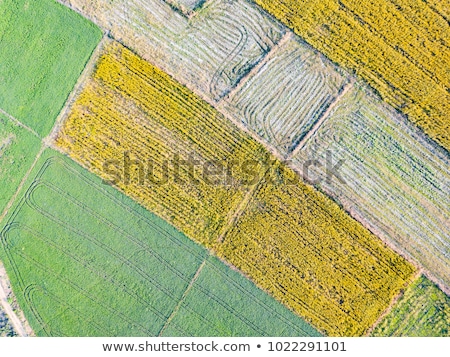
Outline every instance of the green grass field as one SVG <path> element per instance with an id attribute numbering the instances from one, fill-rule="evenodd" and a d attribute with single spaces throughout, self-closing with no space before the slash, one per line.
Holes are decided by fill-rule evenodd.
<path id="1" fill-rule="evenodd" d="M 239 274 L 233 271 L 165 222 L 134 203 L 112 187 L 102 184 L 101 180 L 49 148 L 43 154 L 26 184 L 21 198 L 10 212 L 1 235 L 2 246 L 1 255 L 19 303 L 37 336 L 147 336 L 164 335 L 199 336 L 218 335 L 222 336 L 261 335 L 319 335 L 314 329 Z"/>
<path id="2" fill-rule="evenodd" d="M 0 204 L 0 215 L 17 189 L 23 177 L 32 163 L 40 148 L 40 140 L 25 129 L 14 124 L 11 120 L 0 113 Z"/>
<path id="3" fill-rule="evenodd" d="M 165 336 L 180 336 L 176 327 L 182 326 L 189 336 L 299 336 L 315 336 L 319 335 L 311 326 L 302 321 L 281 305 L 275 302 L 273 298 L 259 290 L 246 278 L 228 267 L 216 258 L 210 256 L 207 260 L 191 289 L 189 294 L 183 302 L 173 320 L 167 326 L 163 334 Z M 215 322 L 213 331 L 199 316 L 207 316 L 210 320 Z"/>
<path id="4" fill-rule="evenodd" d="M 373 336 L 422 336 L 426 337 L 439 336 L 450 336 L 450 298 L 446 295 L 426 277 L 422 276 L 409 286 L 405 293 L 392 310 L 377 326 L 372 333 Z"/>
<path id="5" fill-rule="evenodd" d="M 102 35 L 100 30 L 93 24 L 69 9 L 52 0 L 29 1 L 23 0 L 2 0 L 0 6 L 0 108 L 7 112 L 33 129 L 41 136 L 47 135 L 94 49 Z"/>

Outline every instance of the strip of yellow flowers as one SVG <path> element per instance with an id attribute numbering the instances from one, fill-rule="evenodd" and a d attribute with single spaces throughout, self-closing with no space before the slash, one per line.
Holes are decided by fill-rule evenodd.
<path id="1" fill-rule="evenodd" d="M 323 332 L 330 335 L 361 335 L 372 325 L 414 273 L 415 268 L 384 245 L 379 239 L 342 211 L 334 202 L 301 181 L 295 173 L 285 167 L 252 138 L 240 130 L 208 104 L 163 72 L 141 59 L 117 43 L 108 45 L 94 73 L 72 107 L 71 112 L 57 139 L 57 145 L 75 160 L 107 180 L 115 179 L 114 185 L 147 208 L 164 218 L 194 240 L 203 244 L 231 264 L 238 267 L 260 286 Z M 167 168 L 168 181 L 161 185 L 155 178 L 163 179 L 165 160 L 176 156 L 191 157 L 198 162 L 194 171 L 181 166 L 177 172 L 172 161 Z M 227 171 L 225 184 L 219 184 L 204 176 L 205 165 L 214 172 Z M 151 180 L 147 171 L 142 175 L 149 159 L 154 169 Z M 128 177 L 124 170 L 125 160 L 133 167 Z M 261 175 L 257 180 L 250 181 L 256 168 Z M 248 192 L 253 193 L 250 200 L 246 196 Z M 242 215 L 235 214 L 241 208 Z"/>
<path id="2" fill-rule="evenodd" d="M 449 1 L 383 0 L 254 0 L 262 7 L 292 29 L 300 36 L 335 62 L 353 71 L 376 89 L 383 99 L 405 114 L 428 134 L 444 147 L 450 150 L 450 29 L 447 15 L 444 10 L 449 5 Z"/>

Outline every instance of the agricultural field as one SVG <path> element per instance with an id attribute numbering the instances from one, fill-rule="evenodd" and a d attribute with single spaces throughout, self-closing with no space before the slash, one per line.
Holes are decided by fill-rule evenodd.
<path id="1" fill-rule="evenodd" d="M 447 0 L 385 0 L 379 1 L 333 0 L 146 0 L 0 0 L 0 281 L 8 290 L 1 291 L 0 336 L 365 336 L 450 336 L 450 214 L 448 202 L 450 195 L 450 11 Z"/>
<path id="2" fill-rule="evenodd" d="M 28 1 L 24 0 L 2 0 L 0 4 L 0 88 L 0 108 L 31 128 L 42 137 L 46 136 L 52 127 L 55 120 L 102 35 L 100 30 L 93 24 L 84 18 L 53 0 Z"/>
<path id="3" fill-rule="evenodd" d="M 268 336 L 272 335 L 281 336 L 320 336 L 318 332 L 302 320 L 294 315 L 280 304 L 275 302 L 273 298 L 255 287 L 249 280 L 225 265 L 216 258 L 209 256 L 197 279 L 193 284 L 189 294 L 180 305 L 178 312 L 165 329 L 162 336 L 181 336 L 175 326 L 182 326 L 188 336 Z M 209 327 L 202 319 L 202 315 L 218 322 L 214 330 Z"/>
<path id="4" fill-rule="evenodd" d="M 252 76 L 239 88 L 234 91 L 232 95 L 224 100 L 224 109 L 233 116 L 236 121 L 243 121 L 247 127 L 266 140 L 283 154 L 289 153 L 319 119 L 339 93 L 348 79 L 346 75 L 341 73 L 326 59 L 295 38 L 290 37 L 259 69 L 256 74 Z"/>
<path id="5" fill-rule="evenodd" d="M 421 276 L 417 281 L 410 285 L 399 301 L 388 315 L 384 317 L 371 334 L 373 336 L 386 336 L 433 337 L 450 336 L 450 298 L 446 295 L 435 285 L 425 277 Z"/>
<path id="6" fill-rule="evenodd" d="M 112 2 L 105 0 L 62 0 L 62 2 L 81 12 L 110 33 L 115 39 L 132 49 L 139 55 L 173 76 L 180 82 L 194 88 L 204 97 L 213 102 L 223 98 L 274 45 L 280 40 L 284 33 L 284 27 L 262 14 L 256 6 L 244 0 L 231 1 L 223 0 L 214 0 L 206 2 L 192 18 L 188 19 L 167 2 L 159 0 L 120 0 Z M 177 4 L 174 0 L 170 4 Z"/>
<path id="7" fill-rule="evenodd" d="M 305 164 L 310 160 L 317 160 L 317 164 L 308 167 L 309 172 L 303 174 L 316 181 L 316 186 L 322 189 L 341 203 L 346 210 L 363 222 L 381 237 L 412 258 L 427 270 L 441 286 L 450 289 L 450 233 L 449 229 L 450 215 L 448 200 L 450 196 L 450 163 L 448 154 L 428 139 L 416 128 L 367 92 L 361 87 L 355 85 L 341 100 L 322 125 L 293 159 L 299 170 L 305 170 Z M 327 180 L 327 160 L 332 160 L 334 165 L 340 162 L 339 172 L 342 182 L 337 176 Z"/>
<path id="8" fill-rule="evenodd" d="M 37 336 L 144 336 L 171 335 L 190 336 L 204 335 L 237 336 L 244 335 L 305 336 L 318 335 L 318 332 L 254 285 L 216 259 L 211 258 L 206 250 L 193 242 L 162 220 L 144 209 L 114 189 L 53 150 L 44 151 L 28 183 L 22 197 L 9 217 L 1 234 L 2 254 L 17 298 Z M 188 316 L 191 320 L 190 326 L 183 322 Z M 227 295 L 220 293 L 226 286 Z M 205 314 L 209 309 L 217 313 Z"/>
<path id="9" fill-rule="evenodd" d="M 363 334 L 389 304 L 394 295 L 409 281 L 415 269 L 402 258 L 388 248 L 383 243 L 346 214 L 333 202 L 309 186 L 298 181 L 294 172 L 279 162 L 261 183 L 243 213 L 224 238 L 221 254 L 234 265 L 250 276 L 281 301 L 304 317 L 326 335 L 337 336 L 354 336 Z"/>
<path id="10" fill-rule="evenodd" d="M 41 146 L 41 142 L 39 138 L 0 112 L 0 179 L 1 183 L 0 188 L 0 208 L 1 214 L 16 191 L 23 177 L 33 162 L 35 157 L 39 151 Z"/>
<path id="11" fill-rule="evenodd" d="M 363 333 L 377 317 L 412 274 L 415 269 L 386 247 L 330 200 L 305 184 L 293 173 L 295 181 L 289 192 L 281 192 L 284 185 L 263 184 L 259 192 L 262 210 L 266 205 L 270 212 L 264 219 L 254 210 L 245 210 L 243 221 L 239 220 L 240 211 L 257 188 L 264 172 L 270 173 L 279 163 L 255 141 L 240 131 L 207 104 L 167 75 L 141 59 L 114 41 L 105 50 L 91 79 L 72 107 L 71 112 L 56 142 L 71 157 L 106 180 L 111 180 L 110 171 L 104 171 L 104 162 L 121 162 L 124 151 L 151 158 L 157 172 L 162 171 L 163 160 L 178 152 L 189 153 L 188 148 L 195 151 L 195 156 L 200 163 L 205 160 L 226 162 L 232 158 L 239 163 L 252 157 L 261 175 L 250 185 L 243 169 L 232 170 L 228 179 L 232 184 L 209 184 L 205 181 L 199 181 L 194 185 L 189 182 L 188 172 L 181 182 L 170 180 L 161 186 L 143 178 L 139 185 L 139 165 L 135 163 L 136 171 L 133 176 L 113 183 L 125 193 L 173 224 L 190 237 L 212 248 L 231 263 L 241 269 L 262 288 L 268 291 L 325 333 L 353 335 Z M 305 261 L 304 254 L 292 256 L 301 246 L 315 262 Z M 286 235 L 275 234 L 279 222 L 283 222 Z M 286 202 L 287 208 L 277 208 L 275 202 Z M 349 284 L 339 288 L 338 276 Z M 283 196 L 275 197 L 264 190 L 273 190 Z M 176 174 L 170 167 L 169 178 Z M 274 249 L 265 246 L 270 240 Z M 305 226 L 301 229 L 297 228 L 299 221 Z M 326 277 L 315 274 L 322 271 Z M 308 243 L 317 248 L 308 248 Z"/>
<path id="12" fill-rule="evenodd" d="M 448 14 L 448 1 L 385 0 L 381 1 L 329 0 L 318 2 L 314 0 L 255 0 L 255 2 L 293 30 L 310 44 L 338 64 L 353 71 L 375 89 L 384 100 L 403 113 L 446 149 L 450 149 L 450 92 L 450 46 Z"/>

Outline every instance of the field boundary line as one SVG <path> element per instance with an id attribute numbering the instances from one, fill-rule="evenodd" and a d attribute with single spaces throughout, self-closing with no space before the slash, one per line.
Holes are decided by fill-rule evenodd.
<path id="1" fill-rule="evenodd" d="M 265 178 L 267 173 L 271 168 L 271 166 L 269 166 L 262 176 L 260 180 L 250 188 L 241 201 L 234 210 L 230 210 L 230 212 L 227 217 L 226 222 L 222 229 L 220 234 L 217 240 L 219 243 L 223 243 L 227 233 L 230 232 L 234 225 L 239 219 L 242 215 L 250 203 L 250 202 L 254 195 L 258 190 L 261 186 Z M 231 211 L 233 213 L 231 216 Z"/>
<path id="2" fill-rule="evenodd" d="M 3 282 L 7 284 L 7 276 L 2 264 L 0 262 L 0 303 L 9 319 L 15 331 L 21 337 L 27 337 L 28 335 L 25 328 L 17 315 L 8 301 L 8 295 L 6 291 L 3 286 Z"/>
<path id="3" fill-rule="evenodd" d="M 214 106 L 207 100 L 202 96 L 198 94 L 198 92 L 194 91 L 192 92 L 200 97 L 203 100 L 214 107 L 217 112 L 221 114 L 224 118 L 232 123 L 238 129 L 244 132 L 258 143 L 263 146 L 263 148 L 273 155 L 273 156 L 281 161 L 285 162 L 285 159 L 281 152 L 262 137 L 257 134 L 249 129 L 245 124 L 234 119 L 223 106 L 223 102 L 218 103 Z M 186 88 L 190 89 L 189 87 Z"/>
<path id="4" fill-rule="evenodd" d="M 166 321 L 161 329 L 158 334 L 158 337 L 161 337 L 166 328 L 167 328 L 181 307 L 182 304 L 185 300 L 187 296 L 192 288 L 194 283 L 195 283 L 204 267 L 209 257 L 209 255 L 208 254 L 200 265 L 190 282 L 174 309 Z"/>
<path id="5" fill-rule="evenodd" d="M 322 114 L 314 125 L 306 134 L 297 145 L 293 148 L 291 152 L 287 155 L 285 160 L 289 161 L 298 154 L 301 149 L 303 148 L 306 143 L 318 130 L 326 120 L 329 116 L 332 111 L 341 100 L 347 93 L 348 91 L 352 89 L 354 84 L 354 80 L 352 78 L 349 82 L 344 85 L 338 94 L 331 103 L 323 114 Z"/>
<path id="6" fill-rule="evenodd" d="M 101 26 L 99 25 L 95 19 L 80 11 L 70 4 L 65 2 L 64 0 L 54 0 L 62 6 L 66 7 L 75 12 L 83 18 L 88 20 L 94 24 L 105 33 L 105 29 Z"/>
<path id="7" fill-rule="evenodd" d="M 274 46 L 264 55 L 256 65 L 252 67 L 250 71 L 243 77 L 237 83 L 224 97 L 220 99 L 219 103 L 223 102 L 223 101 L 232 99 L 237 92 L 252 78 L 256 75 L 259 71 L 270 59 L 274 58 L 282 46 L 289 40 L 294 38 L 292 31 L 288 30 Z"/>
<path id="8" fill-rule="evenodd" d="M 38 133 L 28 126 L 24 124 L 19 120 L 1 108 L 0 109 L 0 113 L 7 117 L 10 120 L 16 125 L 22 128 L 23 128 L 34 135 L 35 136 L 40 139 L 42 139 L 42 138 Z"/>
<path id="9" fill-rule="evenodd" d="M 49 147 L 54 148 L 53 144 L 59 132 L 60 132 L 74 102 L 85 86 L 94 71 L 97 62 L 105 46 L 110 40 L 105 31 L 102 36 L 102 37 L 95 48 L 92 52 L 87 62 L 65 102 L 55 121 L 55 123 L 51 131 L 46 138 L 43 139 L 44 144 Z"/>
<path id="10" fill-rule="evenodd" d="M 404 248 L 395 243 L 388 238 L 390 233 L 381 230 L 375 227 L 362 215 L 353 209 L 343 207 L 344 212 L 357 221 L 366 229 L 383 242 L 390 249 L 410 263 L 414 268 L 440 288 L 446 295 L 450 297 L 450 288 L 447 286 L 438 278 L 427 269 L 420 264 L 416 259 L 406 252 Z M 341 205 L 332 194 L 332 193 L 325 188 L 322 188 L 324 194 L 328 196 L 332 200 L 339 205 Z M 297 174 L 302 175 L 299 169 L 293 164 L 292 168 Z"/>
<path id="11" fill-rule="evenodd" d="M 41 147 L 34 160 L 30 167 L 23 177 L 16 191 L 8 203 L 0 216 L 0 223 L 1 223 L 7 214 L 10 208 L 12 207 L 18 196 L 29 176 L 36 165 L 43 152 L 46 148 L 46 145 L 42 142 Z"/>
<path id="12" fill-rule="evenodd" d="M 408 288 L 417 280 L 423 275 L 422 269 L 418 269 L 416 273 L 411 276 L 404 284 L 402 288 L 392 299 L 390 303 L 386 309 L 381 313 L 377 319 L 366 331 L 363 336 L 368 337 L 379 324 L 383 319 L 383 318 L 387 316 L 397 304 L 397 302 L 401 299 Z"/>

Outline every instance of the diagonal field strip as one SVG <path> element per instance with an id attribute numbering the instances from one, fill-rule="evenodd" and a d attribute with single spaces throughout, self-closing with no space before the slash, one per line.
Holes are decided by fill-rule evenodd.
<path id="1" fill-rule="evenodd" d="M 316 123 L 291 152 L 286 156 L 286 161 L 289 161 L 299 153 L 306 143 L 317 131 L 322 125 L 336 106 L 340 101 L 353 86 L 353 81 L 351 81 L 345 85 L 337 96 L 327 109 L 317 121 Z"/>
<path id="2" fill-rule="evenodd" d="M 9 119 L 16 125 L 23 128 L 38 138 L 41 139 L 41 136 L 35 131 L 31 128 L 21 122 L 16 118 L 0 108 L 0 113 L 7 117 Z"/>
<path id="3" fill-rule="evenodd" d="M 159 332 L 157 336 L 161 337 L 165 330 L 169 325 L 177 313 L 192 288 L 194 283 L 195 283 L 199 276 L 202 270 L 206 264 L 208 257 L 207 255 L 204 260 L 200 265 L 198 269 L 194 275 L 180 299 L 178 303 Z"/>

